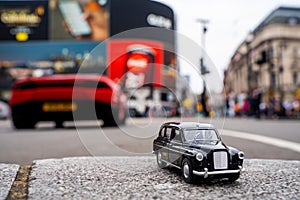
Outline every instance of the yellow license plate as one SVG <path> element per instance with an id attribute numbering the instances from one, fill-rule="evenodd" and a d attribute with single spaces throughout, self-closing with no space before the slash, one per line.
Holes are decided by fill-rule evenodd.
<path id="1" fill-rule="evenodd" d="M 42 109 L 45 112 L 68 112 L 77 110 L 77 105 L 75 103 L 69 102 L 47 102 L 43 104 Z"/>

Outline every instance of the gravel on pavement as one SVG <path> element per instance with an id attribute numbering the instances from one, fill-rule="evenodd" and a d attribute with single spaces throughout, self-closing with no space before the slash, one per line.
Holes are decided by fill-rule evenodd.
<path id="1" fill-rule="evenodd" d="M 221 181 L 205 183 L 200 182 L 193 185 L 185 183 L 182 179 L 178 170 L 172 169 L 158 169 L 154 155 L 144 157 L 84 157 L 57 159 L 40 160 L 34 161 L 29 182 L 28 195 L 28 199 L 232 199 L 300 199 L 300 161 L 267 160 L 253 159 L 246 159 L 244 163 L 246 170 L 236 182 L 232 183 Z"/>

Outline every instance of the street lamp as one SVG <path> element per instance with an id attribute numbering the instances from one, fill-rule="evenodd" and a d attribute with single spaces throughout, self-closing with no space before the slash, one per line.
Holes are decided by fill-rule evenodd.
<path id="1" fill-rule="evenodd" d="M 249 32 L 245 40 L 245 42 L 247 49 L 246 55 L 247 71 L 247 82 L 248 92 L 249 96 L 251 94 L 251 90 L 252 84 L 251 85 L 252 71 L 252 65 L 250 55 L 251 49 L 250 45 L 254 37 L 253 33 L 251 32 Z"/>
<path id="2" fill-rule="evenodd" d="M 280 97 L 281 97 L 283 101 L 284 99 L 284 80 L 283 76 L 284 68 L 284 64 L 283 60 L 284 58 L 283 53 L 284 55 L 284 51 L 286 48 L 286 44 L 283 42 L 281 42 L 280 45 L 279 61 L 278 78 L 278 86 Z"/>
<path id="3" fill-rule="evenodd" d="M 202 25 L 202 36 L 201 41 L 202 49 L 200 61 L 200 69 L 201 75 L 204 75 L 209 73 L 209 69 L 208 71 L 205 65 L 204 59 L 205 49 L 205 35 L 207 31 L 207 25 L 209 21 L 205 19 L 201 19 L 199 18 L 195 21 L 198 22 Z"/>
<path id="4" fill-rule="evenodd" d="M 205 35 L 207 31 L 207 25 L 209 21 L 205 19 L 201 19 L 199 18 L 195 21 L 198 22 L 202 25 L 202 37 L 201 39 L 202 49 L 200 61 L 200 72 L 203 77 L 206 73 L 207 74 L 211 72 L 206 68 L 205 63 L 204 57 L 205 53 Z M 201 95 L 201 102 L 203 109 L 204 116 L 207 117 L 209 116 L 209 112 L 207 111 L 206 104 L 207 99 L 206 94 L 206 88 L 205 81 L 203 81 L 203 91 Z"/>

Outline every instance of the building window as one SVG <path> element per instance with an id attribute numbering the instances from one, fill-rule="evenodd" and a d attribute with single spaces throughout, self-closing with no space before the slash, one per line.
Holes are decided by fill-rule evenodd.
<path id="1" fill-rule="evenodd" d="M 265 50 L 260 53 L 260 58 L 255 62 L 259 65 L 261 65 L 267 62 L 268 61 L 267 58 L 267 53 Z"/>
<path id="2" fill-rule="evenodd" d="M 275 52 L 273 48 L 274 47 L 270 47 L 269 52 L 269 59 L 271 59 L 275 56 Z M 267 57 L 267 55 L 264 56 Z"/>
<path id="3" fill-rule="evenodd" d="M 298 84 L 298 76 L 297 72 L 294 72 L 293 75 L 293 84 L 296 85 Z"/>
<path id="4" fill-rule="evenodd" d="M 277 86 L 276 81 L 276 75 L 273 71 L 271 74 L 271 86 L 276 87 Z"/>
<path id="5" fill-rule="evenodd" d="M 168 100 L 167 96 L 168 98 L 168 94 L 163 92 L 162 94 L 161 92 L 161 99 L 159 100 L 163 101 L 167 101 Z"/>
<path id="6" fill-rule="evenodd" d="M 259 73 L 258 72 L 254 72 L 254 77 L 253 77 L 255 81 L 256 86 L 260 85 L 259 84 Z"/>
<path id="7" fill-rule="evenodd" d="M 298 48 L 296 47 L 294 47 L 293 52 L 294 57 L 297 58 L 298 56 Z"/>
<path id="8" fill-rule="evenodd" d="M 288 24 L 291 25 L 296 25 L 298 22 L 297 18 L 293 17 L 289 17 L 291 18 L 288 18 Z"/>

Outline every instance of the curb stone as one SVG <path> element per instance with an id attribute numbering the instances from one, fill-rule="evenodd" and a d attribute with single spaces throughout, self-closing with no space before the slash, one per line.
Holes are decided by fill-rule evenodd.
<path id="1" fill-rule="evenodd" d="M 233 183 L 224 182 L 208 183 L 186 184 L 182 179 L 179 172 L 175 170 L 158 169 L 154 155 L 146 157 L 87 157 L 56 159 L 37 161 L 34 162 L 31 174 L 31 179 L 29 183 L 28 194 L 28 199 L 204 199 L 229 199 L 233 198 L 238 199 L 300 199 L 300 161 L 269 160 L 255 159 L 246 159 L 244 165 L 246 172 L 241 175 L 240 179 Z"/>
<path id="2" fill-rule="evenodd" d="M 246 170 L 236 182 L 232 183 L 221 181 L 209 183 L 205 183 L 201 182 L 194 185 L 186 184 L 182 179 L 178 170 L 170 169 L 158 169 L 154 155 L 143 157 L 76 157 L 70 158 L 38 160 L 34 161 L 32 166 L 24 166 L 0 164 L 0 179 L 1 193 L 5 194 L 0 197 L 1 200 L 6 198 L 10 186 L 12 186 L 11 193 L 13 189 L 12 182 L 16 178 L 15 182 L 18 181 L 17 170 L 19 175 L 22 170 L 26 169 L 30 178 L 26 180 L 26 189 L 28 193 L 20 199 L 132 199 L 221 199 L 300 199 L 300 161 L 275 160 L 253 159 L 246 159 L 244 163 Z M 9 195 L 7 199 L 16 199 Z"/>
<path id="3" fill-rule="evenodd" d="M 18 171 L 15 179 L 10 189 L 9 193 L 7 197 L 8 200 L 13 199 L 27 199 L 28 191 L 28 186 L 30 174 L 31 168 L 31 166 L 21 166 Z"/>
<path id="4" fill-rule="evenodd" d="M 0 200 L 6 199 L 9 193 L 11 187 L 16 177 L 18 170 L 20 166 L 15 164 L 8 164 L 0 163 Z"/>

